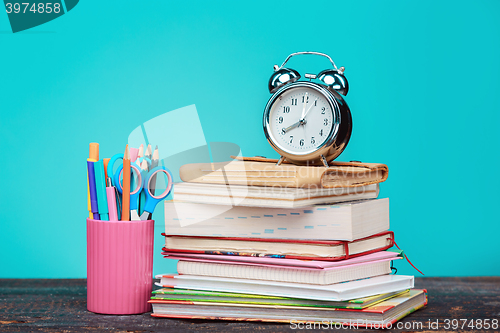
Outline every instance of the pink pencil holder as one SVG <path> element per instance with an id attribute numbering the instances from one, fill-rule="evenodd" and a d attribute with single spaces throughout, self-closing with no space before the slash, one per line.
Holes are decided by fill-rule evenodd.
<path id="1" fill-rule="evenodd" d="M 87 309 L 92 312 L 104 314 L 138 314 L 151 311 L 150 300 L 152 288 L 153 247 L 154 241 L 154 220 L 138 221 L 103 221 L 87 219 Z"/>

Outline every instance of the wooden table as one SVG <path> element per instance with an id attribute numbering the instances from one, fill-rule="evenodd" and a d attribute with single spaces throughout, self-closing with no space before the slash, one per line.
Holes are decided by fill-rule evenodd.
<path id="1" fill-rule="evenodd" d="M 86 279 L 45 279 L 41 280 L 19 279 L 0 279 L 0 332 L 97 332 L 101 331 L 144 332 L 182 332 L 186 331 L 231 332 L 257 331 L 262 332 L 292 332 L 289 324 L 255 323 L 228 321 L 180 320 L 153 318 L 148 314 L 124 316 L 94 314 L 86 310 Z M 470 319 L 500 319 L 500 277 L 448 278 L 416 278 L 416 288 L 424 288 L 428 290 L 429 304 L 401 321 L 402 325 L 406 325 L 406 329 L 393 331 L 446 331 L 446 319 L 467 319 L 470 326 Z M 449 331 L 471 331 L 472 327 L 455 330 L 450 326 Z M 439 319 L 439 325 L 429 329 L 429 324 L 434 322 Z M 354 332 L 364 332 L 369 330 L 358 329 Z M 346 333 L 350 330 L 339 330 Z M 491 331 L 500 331 L 500 328 Z"/>

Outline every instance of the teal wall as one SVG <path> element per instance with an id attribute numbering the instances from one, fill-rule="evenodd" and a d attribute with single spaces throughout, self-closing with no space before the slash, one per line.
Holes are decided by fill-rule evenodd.
<path id="1" fill-rule="evenodd" d="M 350 144 L 340 159 L 387 163 L 391 171 L 388 181 L 381 186 L 381 196 L 391 199 L 391 229 L 395 231 L 397 241 L 417 267 L 430 276 L 500 275 L 498 240 L 500 229 L 498 210 L 500 122 L 500 1 L 328 1 L 234 2 L 200 1 L 196 2 L 148 1 L 81 1 L 71 12 L 42 26 L 12 35 L 6 13 L 0 10 L 0 152 L 2 156 L 0 203 L 0 278 L 82 278 L 86 276 L 86 212 L 85 161 L 90 141 L 100 142 L 102 157 L 121 152 L 131 131 L 142 123 L 168 111 L 195 103 L 207 142 L 226 141 L 237 143 L 245 155 L 277 156 L 264 139 L 261 127 L 262 110 L 269 96 L 266 85 L 275 63 L 281 63 L 288 54 L 301 50 L 316 50 L 330 54 L 339 66 L 345 66 L 351 89 L 347 99 L 353 114 L 354 128 Z M 170 272 L 176 267 L 160 257 L 162 223 L 161 212 L 157 215 L 154 274 Z M 317 72 L 328 65 L 326 60 L 309 56 L 292 60 L 291 65 L 301 71 Z M 399 273 L 418 274 L 407 264 L 399 263 Z"/>

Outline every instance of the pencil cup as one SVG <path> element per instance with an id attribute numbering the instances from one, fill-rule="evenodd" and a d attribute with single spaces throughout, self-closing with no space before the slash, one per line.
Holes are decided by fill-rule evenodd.
<path id="1" fill-rule="evenodd" d="M 87 219 L 87 309 L 92 312 L 104 314 L 138 314 L 152 311 L 149 302 L 152 290 L 153 247 L 154 241 L 154 220 L 140 221 L 103 221 Z"/>

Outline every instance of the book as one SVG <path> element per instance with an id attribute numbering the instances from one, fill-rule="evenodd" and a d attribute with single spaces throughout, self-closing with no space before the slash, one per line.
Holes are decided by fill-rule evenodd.
<path id="1" fill-rule="evenodd" d="M 329 301 L 343 301 L 413 288 L 414 280 L 414 276 L 394 275 L 383 275 L 360 280 L 328 285 L 316 285 L 300 283 L 292 283 L 244 279 L 229 278 L 173 274 L 175 275 L 159 275 L 155 276 L 161 281 L 154 284 L 164 288 L 205 290 L 263 295 Z"/>
<path id="2" fill-rule="evenodd" d="M 194 261 L 183 259 L 178 261 L 177 266 L 177 274 L 245 279 L 249 279 L 269 281 L 312 284 L 319 285 L 328 285 L 382 275 L 391 274 L 391 261 L 401 259 L 401 257 L 395 257 L 357 263 L 352 263 L 321 269 L 273 265 L 234 263 L 198 261 Z M 344 263 L 345 261 L 335 262 L 338 263 Z"/>
<path id="3" fill-rule="evenodd" d="M 266 257 L 296 259 L 337 261 L 388 249 L 394 245 L 394 233 L 391 231 L 387 231 L 349 242 L 340 241 L 298 240 L 280 239 L 220 237 L 187 236 L 175 235 L 165 236 L 165 243 L 164 252 L 173 252 L 211 255 L 212 254 L 238 256 Z"/>
<path id="4" fill-rule="evenodd" d="M 171 235 L 233 237 L 244 238 L 253 237 L 273 239 L 338 240 L 351 241 L 389 230 L 389 198 L 375 199 L 329 205 L 319 205 L 296 209 L 280 208 L 238 207 L 170 201 L 165 201 L 165 235 Z"/>
<path id="5" fill-rule="evenodd" d="M 170 318 L 203 319 L 279 322 L 285 322 L 290 324 L 292 328 L 299 323 L 314 322 L 331 325 L 332 330 L 334 328 L 333 323 L 344 323 L 356 328 L 362 327 L 371 328 L 391 328 L 395 322 L 427 304 L 427 297 L 426 290 L 413 289 L 408 292 L 363 309 L 316 308 L 297 306 L 287 306 L 260 304 L 230 303 L 223 304 L 216 302 L 208 302 L 168 300 L 149 300 L 153 307 L 153 312 L 152 316 Z"/>
<path id="6" fill-rule="evenodd" d="M 186 164 L 180 167 L 179 172 L 180 177 L 184 182 L 254 186 L 304 187 L 328 188 L 333 187 L 355 187 L 378 183 L 385 181 L 389 175 L 387 165 L 375 163 L 347 162 L 331 162 L 328 168 L 321 166 L 300 166 L 287 163 L 276 165 L 277 160 L 258 157 L 242 157 L 231 161 L 215 163 L 200 163 Z"/>
<path id="7" fill-rule="evenodd" d="M 154 291 L 151 300 L 171 300 L 206 302 L 229 303 L 252 304 L 280 305 L 285 306 L 318 307 L 331 308 L 362 309 L 381 302 L 385 300 L 407 292 L 408 290 L 382 294 L 345 301 L 335 302 L 300 299 L 272 296 L 232 293 L 197 290 L 162 288 Z"/>
<path id="8" fill-rule="evenodd" d="M 399 257 L 397 256 L 403 257 L 401 250 L 391 250 L 389 251 L 380 251 L 360 256 L 353 257 L 345 260 L 333 261 L 307 260 L 282 258 L 264 257 L 242 256 L 237 256 L 217 254 L 178 253 L 176 252 L 162 252 L 162 254 L 171 259 L 203 262 L 222 263 L 226 263 L 244 265 L 269 266 L 270 267 L 282 266 L 294 268 L 325 269 L 359 263 L 368 262 L 385 259 L 391 259 Z"/>
<path id="9" fill-rule="evenodd" d="M 192 202 L 197 203 L 242 206 L 286 208 L 296 208 L 318 204 L 333 203 L 377 198 L 379 191 L 379 184 L 374 184 L 360 187 L 310 188 L 272 187 L 235 185 L 193 183 L 185 182 L 174 184 L 173 196 L 176 201 Z"/>

